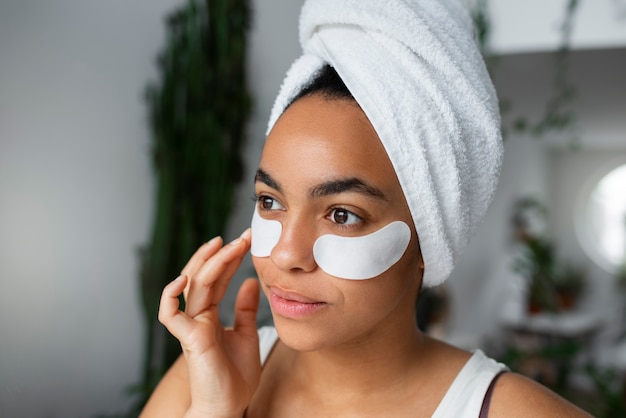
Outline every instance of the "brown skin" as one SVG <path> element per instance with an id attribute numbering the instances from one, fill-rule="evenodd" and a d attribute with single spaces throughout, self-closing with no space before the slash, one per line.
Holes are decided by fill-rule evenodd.
<path id="1" fill-rule="evenodd" d="M 250 245 L 247 234 L 240 243 L 219 249 L 221 243 L 207 244 L 192 257 L 184 273 L 191 279 L 174 282 L 165 288 L 159 318 L 182 343 L 184 355 L 167 374 L 150 400 L 142 416 L 210 416 L 241 416 L 245 411 L 246 417 L 369 416 L 430 416 L 471 354 L 422 335 L 415 323 L 415 303 L 424 269 L 410 213 L 392 166 L 371 124 L 355 102 L 310 96 L 296 101 L 281 117 L 267 139 L 259 167 L 265 175 L 257 177 L 256 188 L 260 215 L 281 222 L 283 229 L 279 242 L 268 258 L 253 258 L 262 290 L 270 300 L 273 289 L 291 292 L 324 305 L 317 312 L 301 317 L 284 317 L 274 311 L 274 321 L 280 337 L 261 373 L 252 328 L 258 302 L 258 283 L 248 280 L 240 289 L 235 310 L 235 331 L 224 330 L 218 322 L 217 306 L 231 277 Z M 397 219 L 411 226 L 412 234 L 408 249 L 398 263 L 374 279 L 355 281 L 335 278 L 320 270 L 312 256 L 312 243 L 322 234 L 361 236 L 377 230 Z M 497 382 L 489 416 L 588 416 L 541 386 L 516 374 L 507 373 Z M 318 194 L 321 185 L 355 178 L 378 193 L 368 193 L 351 187 Z M 179 312 L 175 298 L 184 291 L 190 303 L 187 313 Z"/>

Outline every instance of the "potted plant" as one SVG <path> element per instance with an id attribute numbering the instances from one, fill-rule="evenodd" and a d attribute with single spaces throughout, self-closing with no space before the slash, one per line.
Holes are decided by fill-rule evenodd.
<path id="1" fill-rule="evenodd" d="M 568 310 L 574 308 L 581 294 L 585 288 L 587 283 L 586 276 L 586 272 L 581 267 L 568 263 L 563 263 L 555 273 L 554 280 L 554 285 L 557 301 L 557 305 L 560 310 Z"/>
<path id="2" fill-rule="evenodd" d="M 549 311 L 553 312 L 557 310 L 556 295 L 556 290 L 554 284 L 555 258 L 552 244 L 548 241 L 540 237 L 526 236 L 521 253 L 515 261 L 514 269 L 524 277 L 527 281 L 527 288 L 528 292 L 527 296 L 528 312 L 532 314 L 538 313 L 542 311 Z"/>

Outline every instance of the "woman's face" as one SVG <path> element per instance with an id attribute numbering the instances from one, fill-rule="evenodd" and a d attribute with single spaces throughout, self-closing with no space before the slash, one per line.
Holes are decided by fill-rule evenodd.
<path id="1" fill-rule="evenodd" d="M 331 100 L 315 95 L 296 100 L 283 114 L 274 126 L 265 144 L 255 182 L 258 215 L 265 220 L 278 221 L 282 228 L 279 239 L 267 257 L 252 257 L 263 290 L 271 306 L 275 324 L 283 341 L 294 348 L 307 351 L 349 342 L 356 342 L 394 326 L 415 326 L 414 306 L 421 279 L 421 258 L 411 216 L 393 168 L 376 133 L 364 113 L 354 102 L 346 100 Z M 410 241 L 401 258 L 381 274 L 365 280 L 349 280 L 330 275 L 319 267 L 313 252 L 314 243 L 321 236 L 361 237 L 377 231 L 395 221 L 401 221 L 410 227 Z M 341 261 L 341 251 L 332 257 Z"/>

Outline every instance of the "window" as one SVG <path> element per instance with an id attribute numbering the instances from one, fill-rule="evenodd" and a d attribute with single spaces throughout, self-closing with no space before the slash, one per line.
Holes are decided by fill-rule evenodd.
<path id="1" fill-rule="evenodd" d="M 605 173 L 590 189 L 583 193 L 579 213 L 579 218 L 576 226 L 582 247 L 595 262 L 609 272 L 613 272 L 626 262 L 626 163 Z"/>

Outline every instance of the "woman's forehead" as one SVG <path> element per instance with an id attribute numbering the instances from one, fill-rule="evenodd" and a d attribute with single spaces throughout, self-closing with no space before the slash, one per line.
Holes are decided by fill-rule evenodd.
<path id="1" fill-rule="evenodd" d="M 301 98 L 286 110 L 273 128 L 268 137 L 263 151 L 260 166 L 263 170 L 276 176 L 299 176 L 307 174 L 329 178 L 364 178 L 368 183 L 379 184 L 384 188 L 397 181 L 392 165 L 374 129 L 361 109 L 351 101 L 327 99 L 316 96 Z"/>

